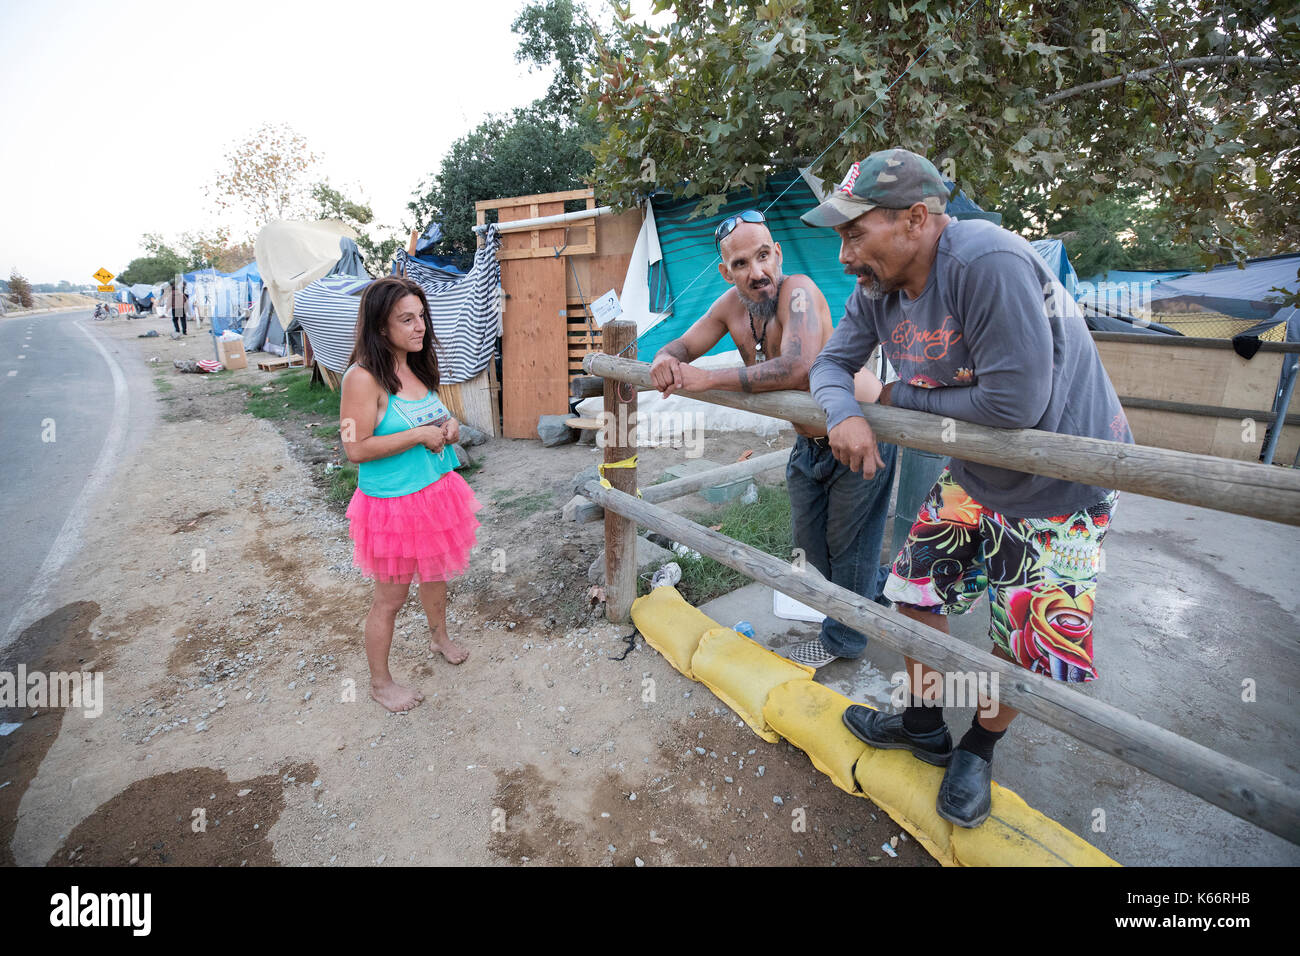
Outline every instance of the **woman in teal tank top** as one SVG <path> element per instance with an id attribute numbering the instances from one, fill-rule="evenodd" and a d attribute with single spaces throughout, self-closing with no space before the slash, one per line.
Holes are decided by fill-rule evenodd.
<path id="1" fill-rule="evenodd" d="M 438 397 L 438 364 L 425 295 L 419 285 L 403 277 L 387 277 L 367 286 L 361 297 L 354 350 L 342 386 L 340 434 L 349 460 L 358 464 L 358 487 L 347 509 L 356 567 L 375 581 L 375 595 L 364 627 L 372 696 L 390 711 L 405 711 L 417 705 L 425 695 L 395 682 L 387 665 L 396 615 L 408 597 L 411 582 L 415 579 L 431 632 L 430 647 L 455 665 L 464 662 L 469 652 L 450 638 L 446 626 L 447 581 L 465 572 L 479 523 L 474 514 L 481 508 L 467 484 L 455 471 L 459 426 Z"/>

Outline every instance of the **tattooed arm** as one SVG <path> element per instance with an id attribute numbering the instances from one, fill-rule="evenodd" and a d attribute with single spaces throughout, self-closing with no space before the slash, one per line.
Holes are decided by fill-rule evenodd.
<path id="1" fill-rule="evenodd" d="M 659 350 L 651 366 L 651 384 L 667 397 L 683 386 L 683 370 L 690 369 L 689 363 L 716 345 L 727 332 L 727 327 L 720 317 L 726 296 L 730 291 L 717 299 L 705 314 L 680 337 L 669 342 Z"/>
<path id="2" fill-rule="evenodd" d="M 803 276 L 787 278 L 781 294 L 787 299 L 778 309 L 777 320 L 782 330 L 779 356 L 752 366 L 711 370 L 691 369 L 684 379 L 682 387 L 694 391 L 709 389 L 749 392 L 757 392 L 792 389 L 807 390 L 810 370 L 821 343 L 823 317 L 829 322 L 829 310 L 824 298 L 811 280 Z"/>

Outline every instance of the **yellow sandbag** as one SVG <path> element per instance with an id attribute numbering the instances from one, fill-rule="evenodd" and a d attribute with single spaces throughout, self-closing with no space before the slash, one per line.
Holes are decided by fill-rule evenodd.
<path id="1" fill-rule="evenodd" d="M 815 767 L 828 776 L 836 786 L 848 793 L 862 796 L 853 775 L 853 767 L 868 747 L 850 732 L 843 722 L 843 713 L 854 701 L 815 681 L 795 679 L 772 690 L 762 711 L 765 721 L 774 731 L 807 754 Z"/>
<path id="2" fill-rule="evenodd" d="M 719 626 L 716 622 L 685 601 L 676 589 L 670 586 L 653 588 L 649 594 L 636 599 L 631 606 L 631 618 L 648 643 L 666 658 L 672 666 L 688 678 L 694 679 L 691 667 L 691 660 L 705 631 Z"/>
<path id="3" fill-rule="evenodd" d="M 939 816 L 935 808 L 938 790 L 946 768 L 933 766 L 917 759 L 909 752 L 901 750 L 880 750 L 868 746 L 855 767 L 854 775 L 863 793 L 913 836 L 940 863 L 947 866 L 958 865 L 951 846 L 953 825 Z"/>
<path id="4" fill-rule="evenodd" d="M 690 665 L 696 679 L 704 683 L 763 739 L 775 743 L 780 739 L 763 718 L 763 708 L 772 690 L 793 680 L 811 681 L 814 670 L 784 658 L 728 628 L 717 627 L 706 631 L 701 638 Z"/>
<path id="5" fill-rule="evenodd" d="M 966 866 L 1120 866 L 1117 862 L 1058 823 L 1030 807 L 1016 793 L 993 783 L 990 816 L 981 826 L 973 829 L 953 827 L 951 845 L 958 863 Z"/>

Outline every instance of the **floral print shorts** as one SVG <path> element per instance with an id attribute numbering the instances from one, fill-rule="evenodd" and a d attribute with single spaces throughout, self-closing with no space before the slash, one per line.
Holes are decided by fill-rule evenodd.
<path id="1" fill-rule="evenodd" d="M 1093 613 L 1102 545 L 1118 495 L 1114 490 L 1095 504 L 1072 514 L 1046 518 L 1016 518 L 997 513 L 976 501 L 944 470 L 922 505 L 905 544 L 893 563 L 883 596 L 894 602 L 943 614 L 965 614 L 987 589 L 992 604 L 990 638 L 1010 659 L 1024 668 L 1066 682 L 1085 682 L 1097 677 L 1092 645 Z"/>

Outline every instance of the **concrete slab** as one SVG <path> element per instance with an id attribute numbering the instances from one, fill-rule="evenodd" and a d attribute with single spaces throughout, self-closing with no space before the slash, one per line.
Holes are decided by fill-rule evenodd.
<path id="1" fill-rule="evenodd" d="M 1300 529 L 1131 494 L 1122 494 L 1105 547 L 1105 569 L 1099 583 L 1094 642 L 1100 680 L 1077 689 L 1295 785 L 1300 785 L 1300 598 Z M 1300 848 L 1031 718 L 1020 717 L 997 748 L 996 780 L 1122 863 L 1129 865 L 1300 865 Z M 818 627 L 772 616 L 771 590 L 755 583 L 706 604 L 701 610 L 724 625 L 749 619 L 760 642 L 777 650 L 815 635 Z M 838 661 L 819 671 L 816 679 L 853 699 L 889 706 L 890 675 L 903 669 L 901 654 L 871 645 L 860 661 Z M 970 614 L 950 620 L 954 636 L 987 649 L 988 603 L 983 599 Z M 945 715 L 956 739 L 971 725 L 973 709 L 949 709 Z"/>

